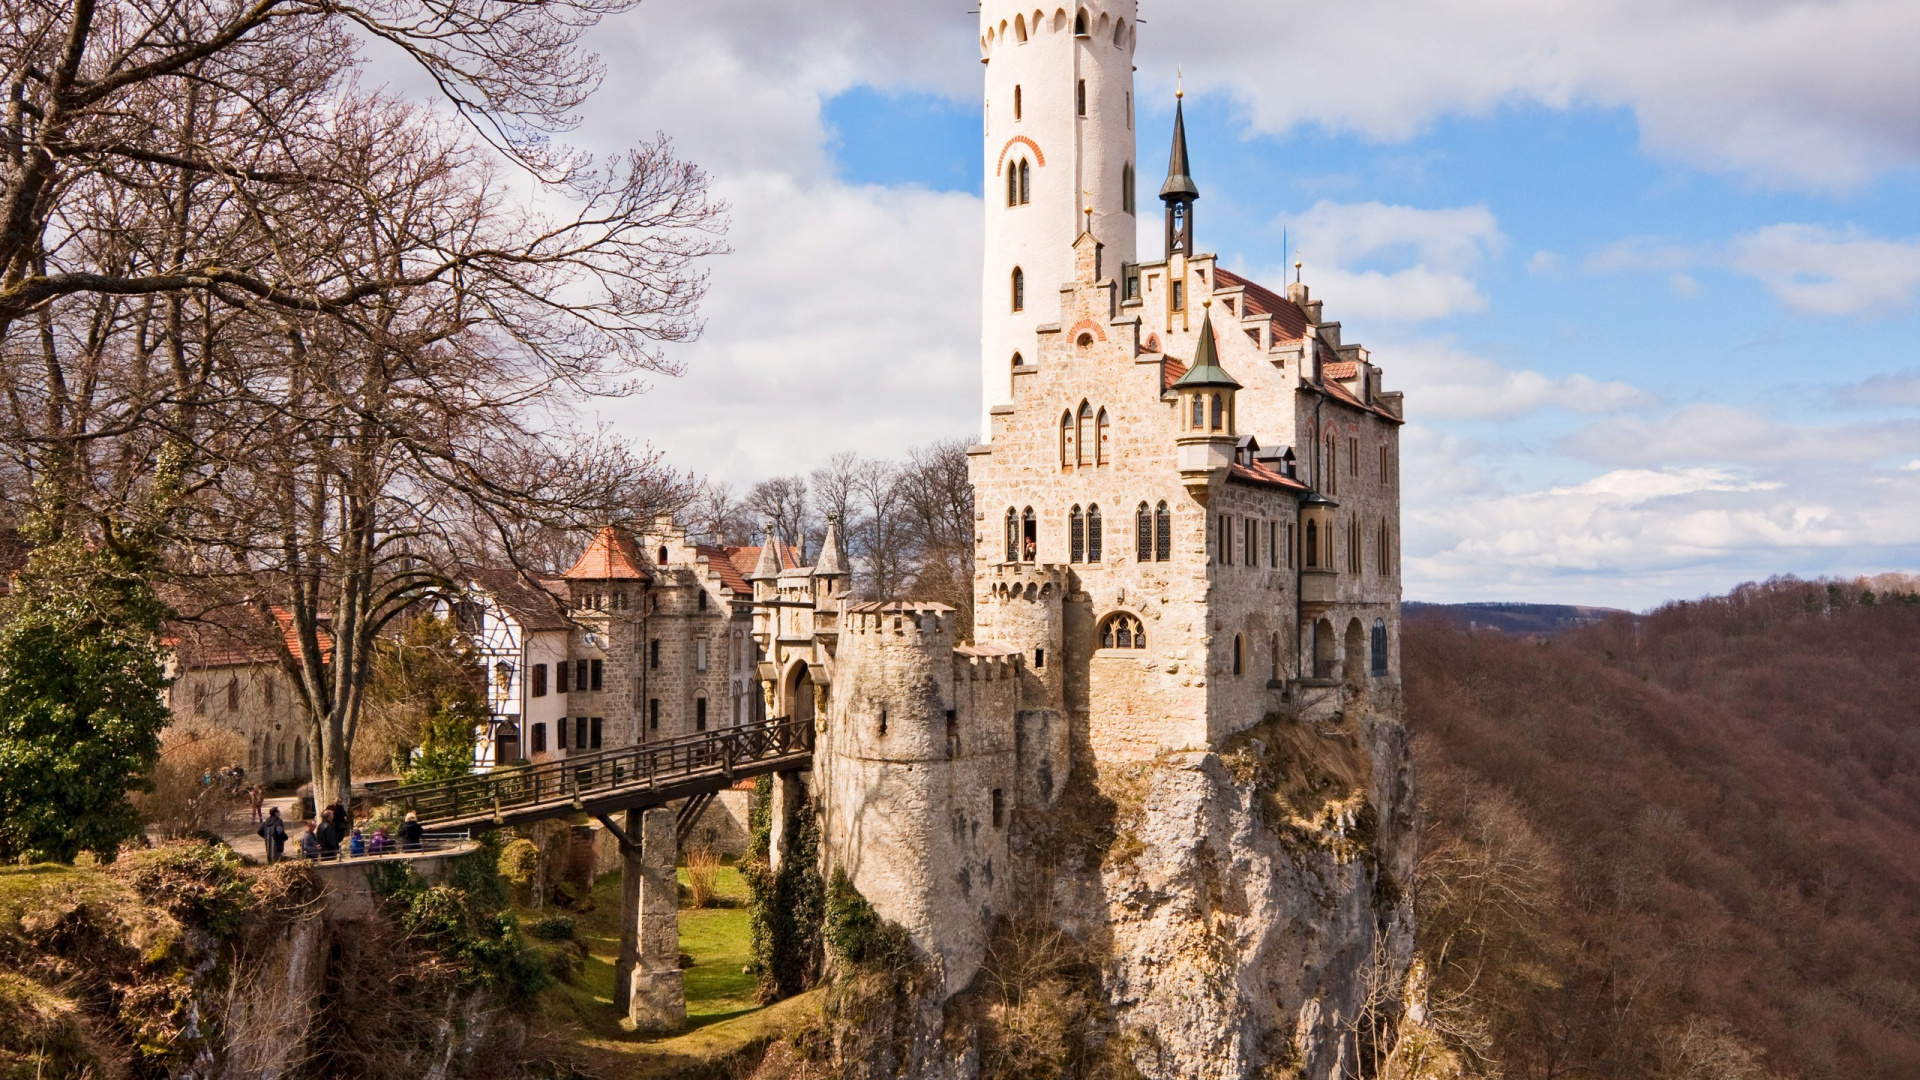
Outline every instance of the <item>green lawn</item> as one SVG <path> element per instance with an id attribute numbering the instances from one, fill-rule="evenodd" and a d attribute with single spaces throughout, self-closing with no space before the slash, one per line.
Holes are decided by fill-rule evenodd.
<path id="1" fill-rule="evenodd" d="M 684 972 L 690 1028 L 694 1028 L 740 1016 L 759 1007 L 754 997 L 755 977 L 742 971 L 751 960 L 747 887 L 737 868 L 721 868 L 716 888 L 718 906 L 704 909 L 680 908 L 680 949 L 694 960 L 694 966 Z M 579 938 L 589 950 L 581 978 L 567 990 L 582 1021 L 597 1034 L 618 1038 L 620 1018 L 613 1011 L 613 973 L 619 945 L 620 875 L 616 873 L 605 876 L 595 886 L 591 895 L 593 911 L 574 914 Z M 686 871 L 680 870 L 681 882 L 686 883 Z M 532 918 L 536 913 L 523 912 L 523 918 Z"/>

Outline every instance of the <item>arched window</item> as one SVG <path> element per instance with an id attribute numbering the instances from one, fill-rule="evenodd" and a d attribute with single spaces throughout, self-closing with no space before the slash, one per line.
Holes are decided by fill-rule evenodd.
<path id="1" fill-rule="evenodd" d="M 1132 165 L 1128 163 L 1123 165 L 1121 190 L 1122 198 L 1122 208 L 1124 213 L 1131 215 L 1136 213 L 1135 192 L 1135 175 Z"/>
<path id="2" fill-rule="evenodd" d="M 1018 42 L 1024 42 L 1028 40 L 1028 36 L 1025 19 L 1024 15 L 1017 15 L 1014 21 L 1013 25 L 1015 37 Z"/>
<path id="3" fill-rule="evenodd" d="M 1024 312 L 1025 292 L 1025 283 L 1023 270 L 1017 267 L 1011 273 L 1011 308 L 1013 312 Z"/>
<path id="4" fill-rule="evenodd" d="M 1310 520 L 1306 523 L 1304 548 L 1305 560 L 1305 566 L 1309 568 L 1317 568 L 1319 564 L 1318 557 L 1318 529 L 1317 522 Z"/>
<path id="5" fill-rule="evenodd" d="M 1087 561 L 1091 563 L 1101 562 L 1103 553 L 1103 530 L 1101 514 L 1097 504 L 1089 504 L 1087 514 L 1087 538 L 1088 542 Z"/>
<path id="6" fill-rule="evenodd" d="M 1095 428 L 1096 434 L 1094 448 L 1095 465 L 1104 465 L 1109 463 L 1110 420 L 1107 410 L 1103 408 L 1098 412 Z"/>
<path id="7" fill-rule="evenodd" d="M 1241 677 L 1244 673 L 1244 638 L 1237 633 L 1233 640 L 1232 653 L 1232 672 L 1235 677 Z"/>
<path id="8" fill-rule="evenodd" d="M 1089 452 L 1088 438 L 1093 417 L 1090 405 L 1084 400 L 1079 407 L 1076 419 L 1075 432 L 1075 466 L 1083 466 L 1088 464 Z"/>
<path id="9" fill-rule="evenodd" d="M 1137 617 L 1125 612 L 1117 612 L 1107 617 L 1101 625 L 1100 649 L 1145 650 L 1147 644 L 1143 626 Z"/>
<path id="10" fill-rule="evenodd" d="M 1069 466 L 1074 462 L 1076 455 L 1076 449 L 1073 445 L 1074 425 L 1071 411 L 1063 412 L 1060 424 L 1059 446 L 1060 454 L 1060 465 L 1064 468 Z"/>
<path id="11" fill-rule="evenodd" d="M 1019 542 L 1020 538 L 1018 512 L 1011 506 L 1006 513 L 1005 530 L 1005 562 L 1012 563 L 1019 561 Z"/>
<path id="12" fill-rule="evenodd" d="M 1152 559 L 1153 543 L 1153 525 L 1151 512 L 1147 503 L 1143 500 L 1138 506 L 1136 513 L 1136 557 L 1138 562 L 1147 562 Z"/>
<path id="13" fill-rule="evenodd" d="M 1383 518 L 1379 523 L 1377 541 L 1377 556 L 1378 570 L 1381 577 L 1389 579 L 1392 575 L 1391 540 L 1391 532 L 1387 521 Z"/>
<path id="14" fill-rule="evenodd" d="M 1015 352 L 1012 357 L 1010 365 L 1014 370 L 1020 369 L 1024 364 L 1024 359 L 1022 353 Z"/>
<path id="15" fill-rule="evenodd" d="M 1076 504 L 1071 508 L 1069 526 L 1070 552 L 1070 563 L 1080 563 L 1085 560 L 1085 521 L 1081 507 Z"/>
<path id="16" fill-rule="evenodd" d="M 1125 48 L 1126 32 L 1126 24 L 1124 19 L 1116 20 L 1114 32 L 1113 42 L 1116 47 Z"/>
<path id="17" fill-rule="evenodd" d="M 1029 204 L 1031 197 L 1031 163 L 1023 158 L 1018 165 L 1019 193 L 1019 204 L 1024 205 Z"/>
<path id="18" fill-rule="evenodd" d="M 1037 522 L 1033 508 L 1029 506 L 1022 511 L 1022 541 L 1021 555 L 1024 562 L 1033 563 L 1037 558 Z"/>
<path id="19" fill-rule="evenodd" d="M 1085 10 L 1081 10 L 1076 16 L 1074 26 L 1074 33 L 1076 36 L 1083 37 L 1088 35 L 1088 17 Z"/>
<path id="20" fill-rule="evenodd" d="M 1338 493 L 1338 438 L 1330 434 L 1325 441 L 1325 452 L 1323 490 L 1330 495 Z"/>
<path id="21" fill-rule="evenodd" d="M 1018 166 L 1016 165 L 1007 169 L 1007 207 L 1017 207 L 1020 203 L 1020 194 Z"/>
<path id="22" fill-rule="evenodd" d="M 1155 560 L 1161 562 L 1170 561 L 1171 545 L 1171 524 L 1168 504 L 1163 501 L 1157 504 L 1155 512 Z"/>
<path id="23" fill-rule="evenodd" d="M 1223 430 L 1225 418 L 1224 411 L 1224 395 L 1216 393 L 1211 396 L 1211 430 L 1218 431 Z"/>
<path id="24" fill-rule="evenodd" d="M 1191 429 L 1196 430 L 1203 430 L 1205 426 L 1205 403 L 1203 395 L 1195 394 L 1192 400 L 1191 419 Z"/>
<path id="25" fill-rule="evenodd" d="M 1388 646 L 1386 626 L 1383 619 L 1376 619 L 1373 625 L 1371 635 L 1371 674 L 1375 676 L 1385 676 L 1388 672 L 1388 661 L 1387 650 Z"/>

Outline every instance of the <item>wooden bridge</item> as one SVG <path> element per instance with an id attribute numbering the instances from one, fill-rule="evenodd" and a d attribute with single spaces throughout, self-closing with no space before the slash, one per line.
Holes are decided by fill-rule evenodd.
<path id="1" fill-rule="evenodd" d="M 497 768 L 486 774 L 446 781 L 406 785 L 380 793 L 381 801 L 415 812 L 423 826 L 436 831 L 514 826 L 585 812 L 606 821 L 616 812 L 643 810 L 686 799 L 680 817 L 681 834 L 715 794 L 741 779 L 811 767 L 813 733 L 810 721 L 782 718 L 674 739 L 587 753 L 530 766 Z"/>

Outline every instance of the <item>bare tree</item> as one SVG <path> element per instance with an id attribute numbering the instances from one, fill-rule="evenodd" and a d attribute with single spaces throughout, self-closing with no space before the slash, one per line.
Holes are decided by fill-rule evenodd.
<path id="1" fill-rule="evenodd" d="M 749 490 L 745 503 L 761 522 L 771 521 L 782 539 L 794 545 L 804 560 L 817 518 L 805 478 L 797 476 L 771 478 L 757 483 Z"/>
<path id="2" fill-rule="evenodd" d="M 756 524 L 747 505 L 735 496 L 732 486 L 726 482 L 708 480 L 695 487 L 684 514 L 688 529 L 697 538 L 712 544 L 727 546 L 745 546 L 753 543 Z"/>

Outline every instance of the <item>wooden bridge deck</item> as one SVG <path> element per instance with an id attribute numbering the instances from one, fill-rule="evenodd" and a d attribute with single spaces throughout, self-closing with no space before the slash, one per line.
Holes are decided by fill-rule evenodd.
<path id="1" fill-rule="evenodd" d="M 497 768 L 486 774 L 446 781 L 408 785 L 382 792 L 381 801 L 415 812 L 428 830 L 475 829 L 519 825 L 580 813 L 603 815 L 658 806 L 723 790 L 743 778 L 811 767 L 813 733 L 810 722 L 782 718 L 670 740 L 592 752 L 530 766 Z"/>

